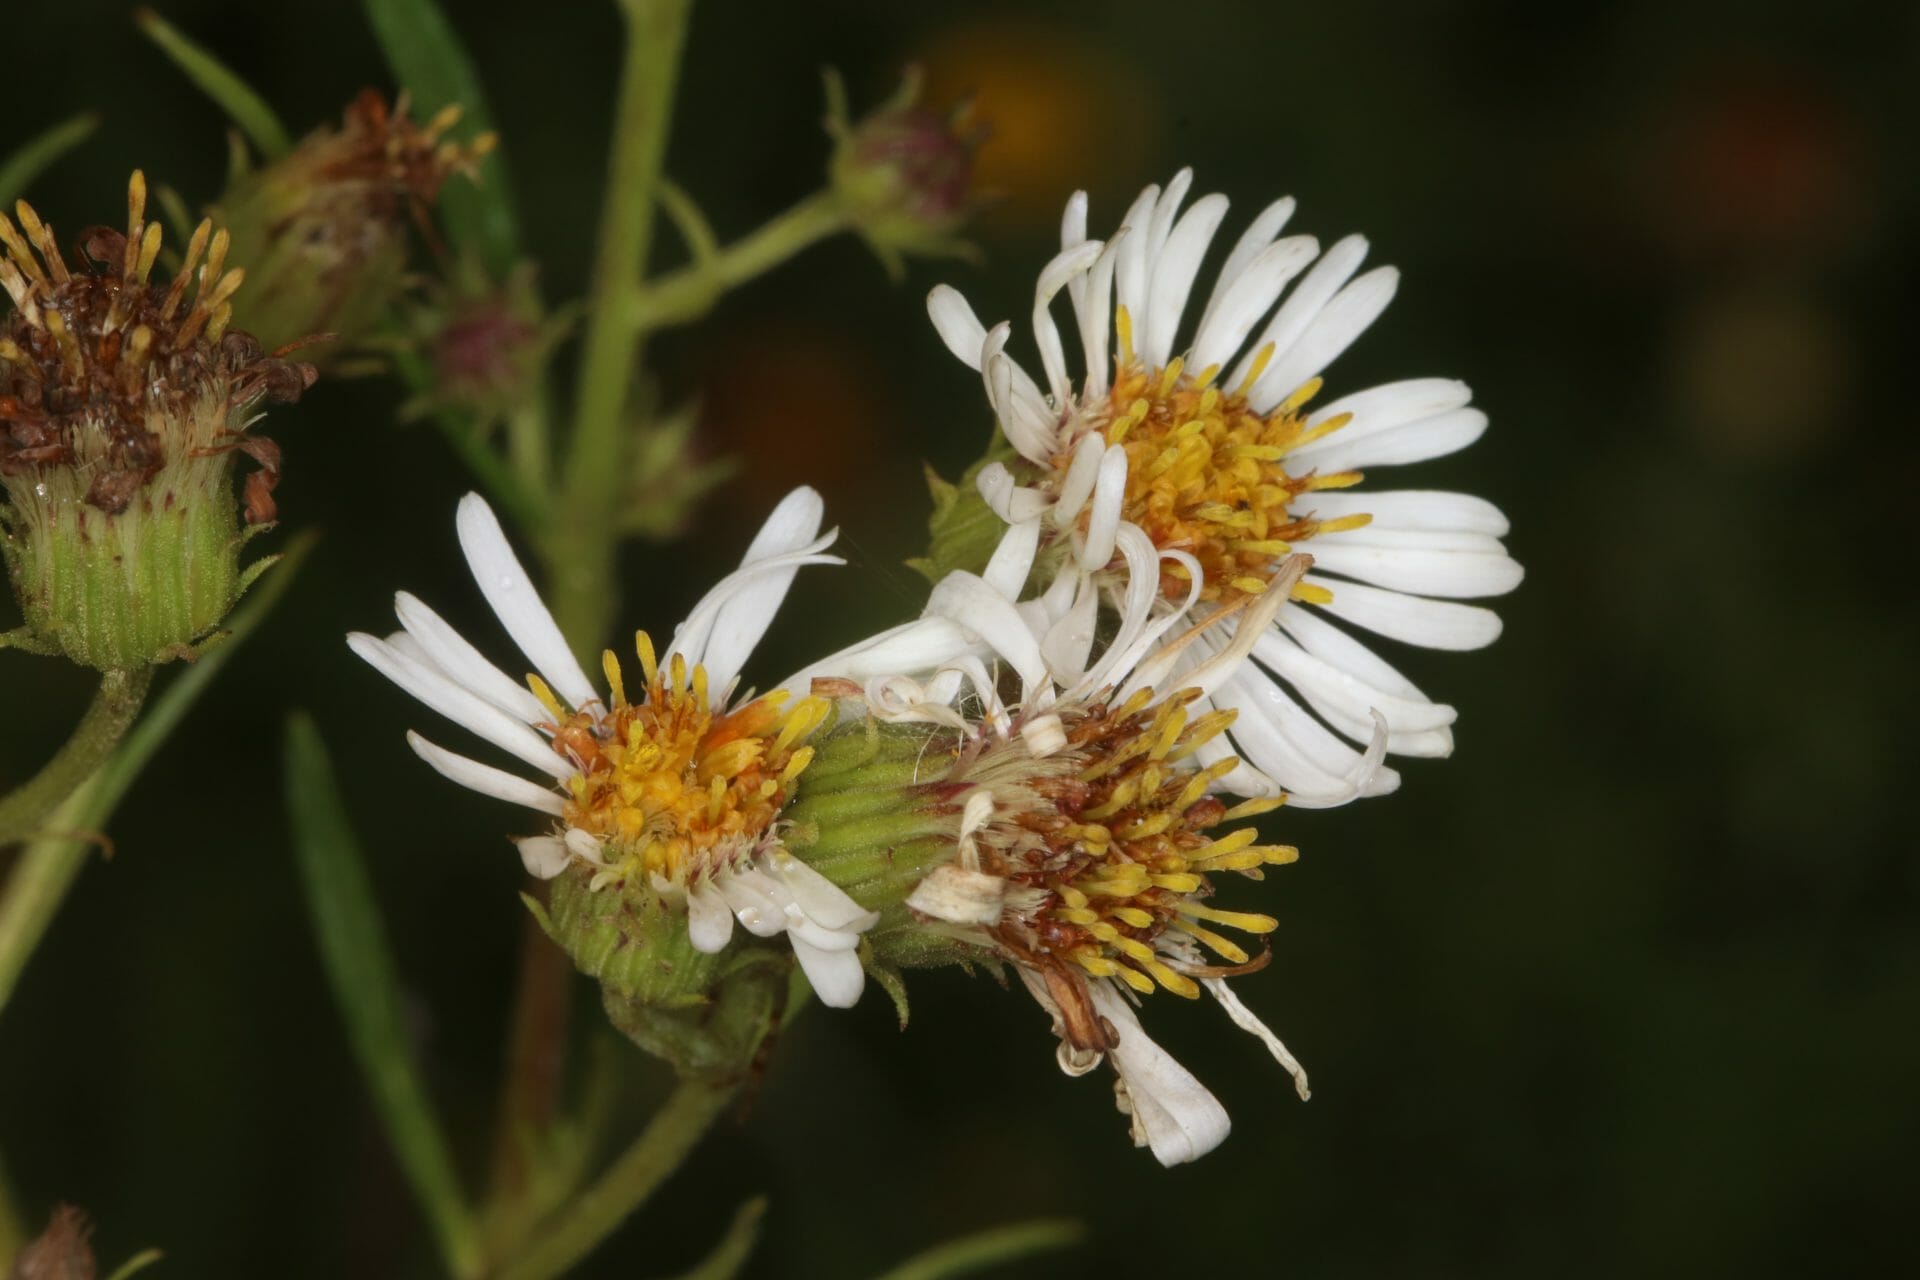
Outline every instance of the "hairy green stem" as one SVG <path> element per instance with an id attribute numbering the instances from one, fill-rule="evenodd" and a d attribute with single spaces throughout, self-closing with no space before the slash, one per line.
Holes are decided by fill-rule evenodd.
<path id="1" fill-rule="evenodd" d="M 694 262 L 643 287 L 632 300 L 630 322 L 639 334 L 694 321 L 707 314 L 728 289 L 757 277 L 816 243 L 851 226 L 840 200 L 832 192 L 821 192 L 799 203 L 740 240 L 707 256 L 697 256 Z"/>
<path id="2" fill-rule="evenodd" d="M 593 280 L 588 306 L 573 432 L 568 444 L 556 522 L 545 546 L 555 616 L 577 650 L 590 654 L 611 630 L 616 520 L 626 473 L 629 390 L 639 361 L 638 336 L 628 314 L 648 259 L 673 96 L 691 0 L 621 0 L 627 38 Z"/>
<path id="3" fill-rule="evenodd" d="M 0 800 L 0 846 L 36 835 L 48 815 L 80 787 L 122 740 L 142 707 L 151 681 L 151 667 L 105 672 L 89 708 L 65 745 L 36 776 Z"/>
<path id="4" fill-rule="evenodd" d="M 593 1185 L 571 1198 L 557 1219 L 535 1233 L 527 1249 L 500 1269 L 495 1280 L 546 1280 L 563 1275 L 642 1205 L 678 1166 L 737 1094 L 738 1085 L 718 1085 L 692 1080 L 681 1082 L 639 1137 Z"/>

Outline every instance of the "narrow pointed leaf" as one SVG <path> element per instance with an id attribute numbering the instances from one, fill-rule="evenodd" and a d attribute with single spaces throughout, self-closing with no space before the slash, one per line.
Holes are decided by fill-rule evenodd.
<path id="1" fill-rule="evenodd" d="M 0 162 L 0 206 L 10 206 L 46 168 L 80 144 L 95 131 L 101 121 L 97 113 L 86 113 L 61 122 L 29 141 Z"/>
<path id="2" fill-rule="evenodd" d="M 480 1256 L 475 1224 L 459 1186 L 445 1140 L 433 1113 L 404 1034 L 396 975 L 359 846 L 339 791 L 325 744 L 310 716 L 298 712 L 289 718 L 286 735 L 285 781 L 297 858 L 324 965 L 366 1083 L 404 1171 L 432 1225 L 447 1267 L 456 1277 L 475 1274 Z"/>
<path id="3" fill-rule="evenodd" d="M 761 1225 L 768 1203 L 766 1197 L 756 1197 L 744 1203 L 736 1212 L 727 1230 L 712 1252 L 691 1270 L 680 1275 L 676 1280 L 734 1280 L 749 1259 L 758 1241 Z"/>
<path id="4" fill-rule="evenodd" d="M 409 94 L 418 117 L 429 118 L 448 104 L 458 104 L 463 111 L 452 135 L 466 141 L 493 130 L 491 113 L 474 63 L 436 0 L 362 0 L 366 15 L 398 83 Z M 519 235 L 507 167 L 498 145 L 481 161 L 476 182 L 460 179 L 447 183 L 440 194 L 440 216 L 452 247 L 475 254 L 496 280 L 503 279 L 520 257 Z"/>
<path id="5" fill-rule="evenodd" d="M 221 108 L 267 161 L 280 158 L 292 148 L 287 131 L 265 99 L 214 56 L 150 9 L 137 10 L 135 18 L 144 33 L 205 93 Z"/>
<path id="6" fill-rule="evenodd" d="M 1038 1220 L 989 1229 L 936 1246 L 888 1271 L 880 1280 L 947 1280 L 1040 1253 L 1069 1247 L 1080 1242 L 1086 1233 L 1082 1224 L 1069 1220 Z"/>

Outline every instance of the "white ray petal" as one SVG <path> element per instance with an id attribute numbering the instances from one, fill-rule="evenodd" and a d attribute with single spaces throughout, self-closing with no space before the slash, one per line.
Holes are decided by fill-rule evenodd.
<path id="1" fill-rule="evenodd" d="M 1249 268 L 1250 264 L 1272 244 L 1296 209 L 1293 197 L 1284 197 L 1274 202 L 1261 211 L 1242 234 L 1222 266 L 1202 317 L 1203 327 L 1222 304 L 1225 295 Z"/>
<path id="2" fill-rule="evenodd" d="M 492 509 L 481 496 L 469 492 L 457 505 L 456 530 L 471 572 L 488 603 L 522 653 L 553 690 L 576 710 L 598 700 L 598 694 L 569 648 L 559 628 L 512 549 Z"/>
<path id="3" fill-rule="evenodd" d="M 1306 1070 L 1277 1036 L 1230 989 L 1224 978 L 1203 978 L 1203 984 L 1222 1006 L 1237 1026 L 1260 1039 L 1275 1059 L 1292 1077 L 1298 1097 L 1304 1102 L 1311 1097 Z"/>
<path id="4" fill-rule="evenodd" d="M 1124 446 L 1114 444 L 1105 449 L 1097 474 L 1088 529 L 1084 542 L 1079 545 L 1077 555 L 1080 565 L 1090 571 L 1098 571 L 1112 559 L 1124 502 L 1129 461 Z"/>
<path id="5" fill-rule="evenodd" d="M 1363 764 L 1364 757 L 1313 720 L 1280 685 L 1251 665 L 1243 667 L 1220 689 L 1214 700 L 1218 706 L 1235 708 L 1239 713 L 1230 732 L 1236 754 L 1292 795 L 1329 795 L 1344 791 L 1347 779 Z M 1398 779 L 1391 769 L 1382 769 L 1374 776 L 1374 794 L 1383 794 L 1397 786 Z"/>
<path id="6" fill-rule="evenodd" d="M 786 930 L 788 922 L 783 903 L 784 893 L 778 884 L 755 867 L 745 867 L 715 879 L 714 885 L 743 927 L 756 936 L 764 938 L 776 936 Z"/>
<path id="7" fill-rule="evenodd" d="M 715 954 L 723 950 L 731 939 L 734 921 L 732 910 L 718 887 L 711 882 L 702 881 L 689 887 L 687 898 L 689 941 L 695 950 L 707 954 Z"/>
<path id="8" fill-rule="evenodd" d="M 1095 1010 L 1118 1032 L 1118 1041 L 1108 1055 L 1124 1085 L 1133 1120 L 1136 1145 L 1149 1147 L 1157 1160 L 1166 1167 L 1195 1160 L 1218 1146 L 1230 1132 L 1230 1120 L 1223 1106 L 1192 1074 L 1147 1036 L 1131 1006 L 1102 981 L 1090 987 Z"/>
<path id="9" fill-rule="evenodd" d="M 1098 628 L 1099 589 L 1090 574 L 1062 574 L 1063 578 L 1078 582 L 1075 604 L 1047 629 L 1042 639 L 1042 651 L 1055 681 L 1062 684 L 1076 682 L 1085 671 Z"/>
<path id="10" fill-rule="evenodd" d="M 1519 585 L 1525 571 L 1501 549 L 1454 549 L 1441 540 L 1450 538 L 1481 537 L 1476 535 L 1408 534 L 1397 537 L 1429 541 L 1385 545 L 1349 540 L 1344 534 L 1313 539 L 1312 549 L 1316 568 L 1383 588 L 1443 598 L 1477 598 L 1505 594 Z"/>
<path id="11" fill-rule="evenodd" d="M 557 753 L 540 734 L 476 694 L 460 686 L 436 668 L 427 667 L 401 653 L 379 638 L 363 633 L 351 633 L 348 638 L 349 647 L 382 674 L 436 712 L 538 769 L 558 778 L 571 777 L 577 770 Z"/>
<path id="12" fill-rule="evenodd" d="M 453 680 L 465 686 L 516 719 L 533 725 L 551 717 L 525 685 L 515 681 L 495 666 L 432 609 L 405 591 L 395 594 L 395 612 L 403 627 L 420 649 L 421 655 Z"/>
<path id="13" fill-rule="evenodd" d="M 787 679 L 781 686 L 795 696 L 806 696 L 814 678 L 838 677 L 860 682 L 905 672 L 934 670 L 974 648 L 976 643 L 959 624 L 944 617 L 928 617 L 892 627 L 812 664 Z"/>
<path id="14" fill-rule="evenodd" d="M 1357 677 L 1372 687 L 1392 695 L 1420 701 L 1431 701 L 1411 681 L 1377 655 L 1361 641 L 1322 617 L 1317 608 L 1290 602 L 1277 617 L 1278 625 L 1310 654 Z"/>
<path id="15" fill-rule="evenodd" d="M 1274 359 L 1282 358 L 1313 322 L 1327 303 L 1357 270 L 1368 249 L 1365 238 L 1355 235 L 1336 242 L 1300 280 L 1266 326 L 1252 342 L 1228 380 L 1227 385 L 1237 387 L 1244 380 L 1259 352 L 1269 344 L 1274 346 Z M 1264 412 L 1272 405 L 1256 403 L 1255 407 Z"/>
<path id="16" fill-rule="evenodd" d="M 1042 490 L 1019 485 L 1010 470 L 1001 462 L 994 462 L 983 468 L 976 479 L 976 488 L 991 510 L 1005 522 L 1015 524 L 1036 520 L 1052 506 L 1052 501 Z"/>
<path id="17" fill-rule="evenodd" d="M 864 972 L 856 952 L 844 950 L 836 951 L 823 950 L 798 936 L 791 936 L 791 943 L 796 958 L 822 1004 L 836 1008 L 847 1008 L 856 1005 L 864 985 Z"/>
<path id="18" fill-rule="evenodd" d="M 1313 469 L 1322 473 L 1414 463 L 1454 453 L 1478 441 L 1488 426 L 1486 414 L 1476 409 L 1461 409 L 1393 428 L 1365 433 L 1353 432 L 1359 421 L 1292 453 L 1290 470 Z"/>
<path id="19" fill-rule="evenodd" d="M 1117 235 L 1114 240 L 1119 246 L 1114 266 L 1114 294 L 1116 306 L 1126 308 L 1136 327 L 1144 313 L 1148 299 L 1151 245 L 1150 223 L 1160 194 L 1158 185 L 1150 185 L 1141 192 L 1123 219 L 1121 226 L 1130 233 L 1122 241 Z"/>
<path id="20" fill-rule="evenodd" d="M 1085 241 L 1087 236 L 1089 199 L 1086 190 L 1073 192 L 1064 206 L 1061 227 L 1061 248 L 1066 249 Z"/>
<path id="21" fill-rule="evenodd" d="M 977 372 L 982 368 L 982 353 L 986 340 L 986 330 L 963 295 L 951 287 L 941 283 L 930 291 L 927 300 L 929 316 L 943 342 L 958 359 Z"/>
<path id="22" fill-rule="evenodd" d="M 1123 226 L 1106 240 L 1106 248 L 1091 270 L 1078 283 L 1085 287 L 1075 298 L 1085 365 L 1083 393 L 1085 400 L 1093 401 L 1105 395 L 1110 385 L 1114 354 L 1110 349 L 1112 314 L 1116 262 L 1131 234 L 1130 228 Z"/>
<path id="23" fill-rule="evenodd" d="M 1051 303 L 1061 288 L 1085 275 L 1105 248 L 1101 241 L 1086 241 L 1063 250 L 1043 268 L 1037 280 L 1031 319 L 1054 407 L 1063 407 L 1071 401 L 1072 390 L 1062 341 L 1051 314 Z"/>
<path id="24" fill-rule="evenodd" d="M 1295 808 L 1313 809 L 1338 807 L 1365 796 L 1382 794 L 1398 787 L 1398 776 L 1383 766 L 1389 735 L 1385 718 L 1376 711 L 1374 715 L 1374 731 L 1361 761 L 1347 774 L 1340 789 L 1332 793 L 1292 793 L 1288 803 Z M 1382 775 L 1389 775 L 1390 781 L 1382 783 Z"/>
<path id="25" fill-rule="evenodd" d="M 1214 193 L 1197 201 L 1179 220 L 1161 251 L 1156 256 L 1149 287 L 1148 310 L 1137 336 L 1144 360 L 1150 368 L 1164 367 L 1172 355 L 1181 319 L 1203 258 L 1228 209 L 1227 197 Z"/>
<path id="26" fill-rule="evenodd" d="M 1501 633 L 1503 624 L 1498 614 L 1487 608 L 1445 601 L 1310 575 L 1305 581 L 1333 592 L 1332 603 L 1317 607 L 1334 616 L 1385 637 L 1428 648 L 1458 651 L 1478 649 L 1492 643 Z"/>
<path id="27" fill-rule="evenodd" d="M 1104 451 L 1104 438 L 1098 431 L 1089 431 L 1077 441 L 1070 465 L 1061 483 L 1051 517 L 1056 526 L 1066 527 L 1076 520 L 1094 489 Z"/>
<path id="28" fill-rule="evenodd" d="M 1389 693 L 1309 653 L 1279 632 L 1268 630 L 1255 643 L 1255 656 L 1267 669 L 1291 685 L 1337 732 L 1356 740 L 1366 740 L 1372 732 L 1372 714 L 1383 714 L 1390 728 L 1387 749 L 1396 754 L 1439 758 L 1451 754 L 1453 741 L 1449 727 L 1458 716 L 1453 707 Z"/>
<path id="29" fill-rule="evenodd" d="M 1271 244 L 1250 260 L 1229 286 L 1225 280 L 1196 332 L 1190 364 L 1194 372 L 1225 363 L 1239 352 L 1253 328 L 1277 300 L 1289 282 L 1317 256 L 1319 244 L 1312 236 L 1295 236 Z"/>
<path id="30" fill-rule="evenodd" d="M 1181 205 L 1193 183 L 1194 175 L 1192 167 L 1185 167 L 1175 174 L 1154 206 L 1150 221 L 1148 253 L 1150 278 L 1154 265 L 1162 256 L 1171 234 Z"/>
<path id="31" fill-rule="evenodd" d="M 929 615 L 946 618 L 976 636 L 1015 669 L 1028 689 L 1040 687 L 1047 679 L 1046 665 L 1038 641 L 1014 605 L 980 578 L 964 571 L 953 572 L 936 585 L 927 604 Z"/>
<path id="32" fill-rule="evenodd" d="M 1477 533 L 1500 538 L 1509 532 L 1509 521 L 1495 504 L 1474 495 L 1447 491 L 1413 490 L 1391 491 L 1346 490 L 1307 493 L 1298 501 L 1296 515 L 1332 519 L 1364 513 L 1373 517 L 1367 529 Z"/>
<path id="33" fill-rule="evenodd" d="M 407 740 L 417 755 L 444 777 L 473 791 L 541 812 L 559 816 L 564 810 L 564 799 L 553 790 L 500 769 L 470 759 L 440 747 L 414 732 L 409 731 Z"/>
<path id="34" fill-rule="evenodd" d="M 1037 552 L 1041 523 L 1038 517 L 1010 525 L 993 552 L 982 576 L 987 583 L 1011 601 L 1021 597 Z"/>
<path id="35" fill-rule="evenodd" d="M 789 900 L 814 923 L 828 930 L 858 932 L 872 927 L 878 920 L 878 913 L 865 909 L 842 889 L 814 868 L 785 850 L 772 850 L 759 859 L 763 870 L 786 889 Z"/>
<path id="36" fill-rule="evenodd" d="M 797 550 L 765 559 L 733 571 L 712 588 L 677 629 L 663 657 L 684 654 L 690 663 L 701 663 L 708 655 L 724 610 L 730 604 L 739 604 L 739 627 L 728 635 L 721 655 L 730 663 L 738 663 L 753 646 L 780 605 L 797 569 L 810 565 L 841 565 L 843 558 L 822 553 L 838 534 L 834 529 Z M 709 687 L 716 708 L 727 698 L 734 673 L 722 680 L 717 666 L 709 664 Z"/>
<path id="37" fill-rule="evenodd" d="M 1263 413 L 1286 399 L 1308 379 L 1318 375 L 1373 323 L 1389 304 L 1398 288 L 1399 274 L 1395 268 L 1383 267 L 1366 273 L 1345 286 L 1324 307 L 1301 337 L 1269 366 L 1248 397 L 1250 404 Z"/>
<path id="38" fill-rule="evenodd" d="M 723 689 L 738 676 L 767 630 L 801 566 L 797 564 L 753 579 L 720 606 L 701 661 L 707 668 L 711 686 Z M 817 538 L 824 515 L 824 502 L 816 490 L 803 485 L 787 494 L 768 517 L 742 559 L 741 569 L 750 569 L 763 562 L 800 552 Z M 830 545 L 832 533 L 816 549 Z"/>
<path id="39" fill-rule="evenodd" d="M 537 879 L 550 880 L 558 876 L 571 864 L 573 855 L 561 838 L 548 835 L 519 838 L 515 843 L 526 871 Z"/>
<path id="40" fill-rule="evenodd" d="M 1030 378 L 1009 355 L 998 351 L 986 359 L 986 372 L 991 402 L 1007 439 L 1024 458 L 1041 463 L 1049 462 L 1056 443 L 1055 419 Z"/>

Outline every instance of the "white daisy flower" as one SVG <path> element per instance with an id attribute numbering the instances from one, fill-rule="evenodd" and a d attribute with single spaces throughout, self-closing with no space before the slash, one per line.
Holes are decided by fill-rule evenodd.
<path id="1" fill-rule="evenodd" d="M 782 848 L 779 814 L 814 751 L 804 743 L 830 712 L 820 698 L 737 694 L 740 672 L 770 623 L 802 565 L 844 563 L 825 552 L 838 532 L 819 533 L 824 508 L 816 491 L 800 487 L 778 504 L 736 569 L 699 601 L 660 656 L 645 631 L 635 637 L 644 686 L 631 701 L 620 663 L 610 650 L 604 656 L 605 696 L 580 666 L 484 499 L 470 494 L 458 505 L 457 532 L 476 584 L 533 671 L 524 685 L 512 679 L 414 595 L 398 593 L 395 606 L 402 630 L 384 639 L 358 632 L 348 637 L 351 649 L 426 706 L 532 769 L 539 781 L 452 752 L 410 731 L 410 745 L 433 769 L 462 786 L 539 812 L 553 820 L 550 831 L 516 841 L 529 874 L 551 879 L 577 863 L 590 867 L 595 890 L 639 879 L 666 900 L 684 905 L 693 948 L 711 955 L 728 945 L 735 920 L 759 937 L 785 933 L 822 1002 L 842 1007 L 855 1003 L 865 981 L 855 947 L 878 917 Z"/>
<path id="2" fill-rule="evenodd" d="M 1219 928 L 1263 935 L 1277 927 L 1272 917 L 1213 906 L 1215 878 L 1293 861 L 1291 847 L 1258 845 L 1252 827 L 1221 833 L 1214 828 L 1278 808 L 1282 797 L 1259 797 L 1232 807 L 1210 794 L 1243 767 L 1219 745 L 1236 714 L 1208 704 L 1235 676 L 1304 571 L 1306 556 L 1290 557 L 1259 594 L 1195 608 L 1201 589 L 1170 610 L 1158 592 L 1166 563 L 1179 564 L 1203 587 L 1200 564 L 1185 552 L 1156 550 L 1139 529 L 1124 525 L 1116 536 L 1122 570 L 1119 626 L 1096 645 L 1089 578 L 1055 600 L 1015 601 L 1033 546 L 1015 525 L 985 577 L 957 571 L 939 583 L 913 651 L 931 652 L 943 627 L 958 633 L 957 652 L 931 671 L 871 677 L 862 694 L 880 720 L 929 723 L 960 734 L 955 770 L 940 785 L 961 806 L 952 859 L 927 873 L 905 901 L 933 928 L 1005 958 L 1053 1021 L 1061 1067 L 1076 1076 L 1110 1060 L 1122 1111 L 1132 1117 L 1135 1141 L 1168 1165 L 1196 1159 L 1227 1136 L 1228 1115 L 1211 1093 L 1149 1038 L 1134 1012 L 1134 1002 L 1160 989 L 1191 998 L 1210 992 L 1238 1025 L 1260 1037 L 1307 1097 L 1306 1072 L 1228 987 L 1225 978 L 1265 965 Z M 1363 790 L 1385 754 L 1386 729 L 1379 724 L 1354 774 L 1341 781 L 1349 795 Z M 899 632 L 852 659 L 903 647 Z"/>
<path id="3" fill-rule="evenodd" d="M 1181 212 L 1192 174 L 1184 169 L 1165 189 L 1147 187 L 1107 241 L 1088 240 L 1085 193 L 1067 203 L 1060 254 L 1041 271 L 1031 319 L 1043 374 L 1036 382 L 1006 352 L 1011 325 L 983 326 L 960 294 L 942 285 L 929 296 L 930 317 L 950 350 L 982 375 L 991 404 L 1019 462 L 984 469 L 978 487 L 995 512 L 1016 526 L 1031 525 L 1044 555 L 1060 558 L 1063 577 L 1092 576 L 1111 599 L 1123 529 L 1138 528 L 1158 550 L 1186 552 L 1201 572 L 1176 559 L 1162 566 L 1161 595 L 1226 603 L 1262 592 L 1293 550 L 1310 551 L 1315 563 L 1217 698 L 1241 710 L 1233 743 L 1250 764 L 1237 785 L 1305 797 L 1338 795 L 1359 761 L 1377 710 L 1386 720 L 1390 753 L 1441 757 L 1451 752 L 1454 708 L 1432 701 L 1347 628 L 1426 648 L 1470 650 L 1491 643 L 1501 626 L 1492 610 L 1459 601 L 1509 592 L 1523 576 L 1500 542 L 1508 523 L 1492 504 L 1469 494 L 1420 490 L 1357 492 L 1364 468 L 1396 466 L 1451 453 L 1477 440 L 1487 424 L 1464 383 L 1431 377 L 1376 386 L 1314 409 L 1324 369 L 1385 309 L 1399 282 L 1388 266 L 1357 275 L 1368 245 L 1353 235 L 1322 252 L 1312 236 L 1280 236 L 1295 206 L 1286 198 L 1263 210 L 1233 246 L 1195 323 L 1183 323 L 1202 260 L 1227 210 L 1224 195 L 1206 195 Z M 1074 379 L 1051 305 L 1063 288 L 1073 304 L 1083 374 Z M 1398 775 L 1386 768 L 1372 775 L 1370 794 L 1393 789 Z"/>

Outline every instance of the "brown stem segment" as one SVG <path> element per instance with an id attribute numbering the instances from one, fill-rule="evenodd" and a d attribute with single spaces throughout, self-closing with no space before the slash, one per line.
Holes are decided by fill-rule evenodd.
<path id="1" fill-rule="evenodd" d="M 502 1087 L 494 1142 L 492 1196 L 496 1204 L 512 1203 L 528 1190 L 532 1144 L 549 1129 L 556 1112 L 571 1008 L 572 961 L 547 935 L 529 912 L 523 924 L 512 1025 L 510 1029 L 506 1079 Z M 545 898 L 545 885 L 537 896 Z"/>

